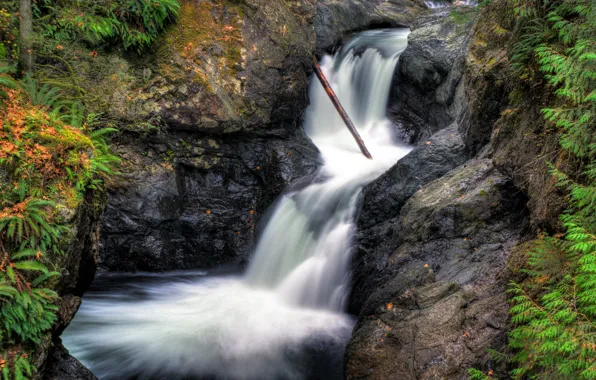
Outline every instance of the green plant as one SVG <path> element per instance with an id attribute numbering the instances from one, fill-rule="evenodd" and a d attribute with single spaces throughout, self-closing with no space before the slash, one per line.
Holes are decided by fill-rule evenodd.
<path id="1" fill-rule="evenodd" d="M 468 379 L 471 380 L 492 380 L 491 375 L 486 374 L 478 369 L 472 368 L 467 371 L 468 373 Z"/>
<path id="2" fill-rule="evenodd" d="M 64 2 L 58 5 L 50 4 L 42 4 L 37 12 L 41 18 L 44 14 L 52 15 L 53 22 L 42 28 L 42 36 L 58 43 L 76 40 L 82 40 L 91 45 L 98 45 L 104 43 L 121 43 L 126 50 L 135 50 L 140 53 L 152 44 L 169 23 L 175 20 L 180 9 L 180 3 L 176 0 L 135 0 L 99 1 L 82 0 L 75 2 Z"/>
<path id="3" fill-rule="evenodd" d="M 62 99 L 62 95 L 59 89 L 47 84 L 39 84 L 38 81 L 27 75 L 22 82 L 22 86 L 28 94 L 31 104 L 34 105 L 44 106 L 50 108 L 50 109 L 55 108 L 59 109 L 64 106 L 65 103 Z"/>
<path id="4" fill-rule="evenodd" d="M 523 284 L 512 283 L 510 289 L 512 306 L 510 310 L 514 327 L 509 335 L 509 344 L 515 353 L 513 361 L 518 367 L 511 372 L 515 378 L 563 378 L 596 379 L 596 28 L 596 3 L 590 0 L 565 0 L 553 2 L 543 0 L 536 2 L 513 0 L 519 20 L 523 27 L 519 41 L 512 50 L 513 67 L 522 80 L 544 79 L 558 99 L 556 103 L 542 110 L 546 119 L 560 131 L 560 142 L 575 170 L 565 172 L 551 165 L 551 173 L 569 194 L 569 209 L 560 217 L 566 233 L 560 236 L 540 238 L 529 253 L 528 267 L 525 271 L 530 280 Z"/>
<path id="5" fill-rule="evenodd" d="M 27 354 L 23 354 L 19 355 L 7 355 L 7 359 L 2 359 L 3 363 L 1 369 L 2 367 L 2 380 L 9 380 L 11 375 L 11 367 L 13 370 L 13 378 L 16 380 L 27 380 L 29 376 L 33 376 L 34 367 L 29 363 Z M 10 362 L 7 364 L 6 362 Z"/>
<path id="6" fill-rule="evenodd" d="M 0 67 L 0 106 L 4 106 L 4 102 L 8 100 L 8 95 L 7 90 L 10 89 L 14 90 L 14 89 L 18 88 L 18 84 L 8 73 L 12 72 L 13 68 L 8 66 L 3 66 L 5 67 Z"/>
<path id="7" fill-rule="evenodd" d="M 59 223 L 60 217 L 55 206 L 77 208 L 87 189 L 100 187 L 119 161 L 110 151 L 105 137 L 116 130 L 109 128 L 99 128 L 99 115 L 85 113 L 82 104 L 63 102 L 59 92 L 48 85 L 39 85 L 28 77 L 21 88 L 9 77 L 3 82 L 0 76 L 0 89 L 4 91 L 6 99 L 4 108 L 0 108 L 0 167 L 8 181 L 0 182 L 0 369 L 3 379 L 28 380 L 36 370 L 29 361 L 28 356 L 49 332 L 56 322 L 58 309 L 55 277 L 61 274 L 47 268 L 57 265 L 69 233 L 69 227 Z"/>

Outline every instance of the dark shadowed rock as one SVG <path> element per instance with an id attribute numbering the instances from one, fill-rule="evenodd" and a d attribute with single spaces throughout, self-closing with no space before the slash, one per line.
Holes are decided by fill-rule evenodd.
<path id="1" fill-rule="evenodd" d="M 468 368 L 488 359 L 487 347 L 498 347 L 505 341 L 507 314 L 505 267 L 510 251 L 518 243 L 527 223 L 524 198 L 508 179 L 496 171 L 489 160 L 472 160 L 420 189 L 404 206 L 399 217 L 385 222 L 385 228 L 376 227 L 359 234 L 356 262 L 367 267 L 354 277 L 353 308 L 359 311 L 359 321 L 346 351 L 346 374 L 348 379 L 463 379 Z"/>
<path id="2" fill-rule="evenodd" d="M 55 256 L 55 260 L 52 264 L 61 271 L 60 280 L 54 284 L 54 290 L 60 295 L 55 304 L 59 307 L 56 321 L 51 329 L 37 346 L 31 357 L 31 363 L 40 370 L 36 375 L 35 380 L 46 374 L 45 368 L 53 361 L 59 361 L 60 354 L 54 356 L 56 347 L 61 347 L 59 336 L 72 320 L 80 305 L 82 295 L 94 278 L 99 257 L 100 232 L 100 216 L 105 206 L 105 193 L 90 190 L 75 208 L 60 203 L 56 208 L 60 214 L 61 221 L 69 232 L 63 234 L 62 246 L 65 254 Z M 78 379 L 79 377 L 69 377 L 54 376 L 47 379 Z M 88 378 L 84 377 L 79 378 L 84 380 Z"/>
<path id="3" fill-rule="evenodd" d="M 454 125 L 435 134 L 428 140 L 424 141 L 384 174 L 363 189 L 363 202 L 361 214 L 359 221 L 359 229 L 364 230 L 395 217 L 399 214 L 401 208 L 409 198 L 425 184 L 440 177 L 452 169 L 465 162 L 468 158 L 464 144 L 457 130 L 458 126 Z"/>
<path id="4" fill-rule="evenodd" d="M 457 121 L 465 105 L 463 78 L 467 48 L 475 9 L 465 8 L 449 8 L 439 11 L 429 11 L 418 18 L 408 39 L 408 46 L 400 58 L 392 89 L 390 112 L 396 121 L 398 129 L 404 140 L 414 142 L 426 138 L 435 132 Z"/>
<path id="5" fill-rule="evenodd" d="M 43 375 L 43 380 L 97 380 L 97 377 L 89 370 L 80 363 L 77 359 L 70 355 L 67 349 L 66 349 L 59 340 L 52 349 L 51 353 L 48 358 L 46 366 Z"/>
<path id="6" fill-rule="evenodd" d="M 344 38 L 346 34 L 377 26 L 381 27 L 399 27 L 410 26 L 414 21 L 419 13 L 426 9 L 423 1 L 415 0 L 392 0 L 388 1 L 370 0 L 322 0 L 317 3 L 315 23 L 317 53 L 320 54 L 330 50 Z"/>
<path id="7" fill-rule="evenodd" d="M 229 263 L 244 263 L 252 252 L 255 235 L 255 225 L 265 210 L 283 190 L 298 180 L 314 174 L 318 167 L 318 149 L 300 132 L 285 138 L 247 138 L 243 136 L 220 138 L 201 137 L 187 134 L 172 134 L 157 136 L 143 143 L 123 141 L 117 149 L 126 159 L 125 179 L 111 189 L 102 234 L 102 251 L 101 268 L 113 270 L 164 270 L 212 267 Z"/>

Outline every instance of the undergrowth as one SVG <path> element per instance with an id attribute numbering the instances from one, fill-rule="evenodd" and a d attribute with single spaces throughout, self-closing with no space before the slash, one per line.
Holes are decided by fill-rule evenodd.
<path id="1" fill-rule="evenodd" d="M 71 111 L 76 108 L 60 98 L 60 91 L 47 86 L 39 86 L 30 80 L 18 83 L 5 73 L 0 75 L 0 180 L 0 370 L 4 379 L 29 379 L 36 371 L 29 359 L 35 348 L 49 332 L 56 321 L 58 295 L 54 289 L 60 275 L 60 268 L 54 268 L 56 259 L 61 256 L 70 231 L 68 226 L 60 215 L 59 208 L 76 208 L 83 200 L 86 190 L 101 187 L 119 159 L 110 153 L 105 138 L 112 129 L 95 129 L 94 122 L 98 116 Z"/>
<path id="2" fill-rule="evenodd" d="M 510 51 L 510 61 L 517 80 L 527 84 L 545 80 L 556 101 L 541 110 L 549 127 L 554 125 L 560 136 L 560 146 L 568 164 L 566 170 L 550 164 L 550 173 L 568 195 L 568 209 L 560 216 L 563 232 L 552 236 L 542 235 L 530 245 L 527 266 L 522 271 L 529 277 L 524 282 L 510 284 L 512 330 L 509 334 L 510 363 L 513 368 L 509 374 L 516 379 L 596 379 L 596 3 L 592 0 L 508 0 L 517 20 L 519 33 Z M 479 380 L 493 377 L 473 368 L 469 373 L 470 378 Z"/>

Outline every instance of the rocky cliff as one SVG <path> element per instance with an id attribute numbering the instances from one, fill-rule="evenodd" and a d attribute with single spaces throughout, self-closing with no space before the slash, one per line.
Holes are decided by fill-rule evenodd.
<path id="1" fill-rule="evenodd" d="M 556 135 L 545 131 L 539 108 L 548 101 L 548 93 L 513 82 L 507 50 L 516 35 L 513 11 L 506 1 L 497 1 L 482 10 L 463 8 L 431 12 L 420 17 L 411 33 L 408 47 L 401 57 L 396 75 L 391 109 L 400 136 L 418 146 L 386 173 L 365 188 L 355 250 L 351 311 L 358 315 L 358 322 L 346 352 L 346 377 L 350 379 L 463 379 L 468 368 L 475 367 L 507 376 L 506 370 L 489 355 L 488 348 L 503 349 L 508 329 L 508 304 L 505 292 L 507 283 L 513 278 L 520 279 L 519 267 L 524 258 L 524 243 L 541 230 L 556 231 L 562 199 L 553 179 L 543 174 L 548 156 L 559 162 Z"/>
<path id="2" fill-rule="evenodd" d="M 39 370 L 36 378 L 53 379 L 64 379 L 63 372 L 60 367 L 67 365 L 71 367 L 67 373 L 77 373 L 77 379 L 96 379 L 91 373 L 75 359 L 68 355 L 61 342 L 60 335 L 73 319 L 81 303 L 83 294 L 91 284 L 95 275 L 99 258 L 100 229 L 101 223 L 100 219 L 105 206 L 105 192 L 90 190 L 78 205 L 61 205 L 60 212 L 63 217 L 63 224 L 68 228 L 63 245 L 65 249 L 64 254 L 58 258 L 54 265 L 61 270 L 60 282 L 54 286 L 60 297 L 58 301 L 59 308 L 57 321 L 52 329 L 38 347 L 33 355 L 32 362 Z"/>
<path id="3" fill-rule="evenodd" d="M 372 27 L 412 25 L 412 33 L 394 78 L 390 112 L 400 136 L 416 149 L 364 190 L 353 264 L 353 292 L 349 308 L 359 319 L 346 353 L 346 377 L 352 379 L 463 378 L 469 366 L 494 366 L 486 348 L 502 346 L 507 328 L 506 283 L 514 271 L 508 264 L 516 254 L 518 245 L 539 228 L 556 229 L 560 196 L 547 177 L 536 175 L 536 168 L 556 147 L 556 136 L 540 134 L 534 125 L 542 98 L 528 88 L 517 103 L 507 79 L 508 65 L 505 47 L 514 32 L 513 20 L 499 10 L 500 2 L 479 12 L 465 7 L 421 14 L 423 4 L 416 1 L 271 1 L 246 0 L 242 1 L 183 1 L 179 23 L 171 28 L 152 54 L 141 57 L 113 54 L 98 58 L 97 65 L 106 67 L 90 81 L 89 91 L 104 101 L 97 111 L 109 106 L 108 116 L 123 129 L 113 147 L 123 158 L 122 174 L 109 189 L 107 210 L 102 221 L 100 267 L 111 270 L 167 270 L 246 262 L 253 249 L 256 225 L 268 206 L 284 189 L 308 180 L 319 166 L 317 150 L 301 130 L 301 118 L 308 101 L 306 92 L 312 55 L 332 50 L 347 33 Z M 85 378 L 90 375 L 66 354 L 56 339 L 45 370 L 47 378 Z M 77 308 L 82 284 L 73 276 L 64 293 L 64 326 Z M 75 253 L 72 274 L 91 267 Z M 86 245 L 82 252 L 95 252 Z"/>
<path id="4" fill-rule="evenodd" d="M 168 31 L 154 54 L 138 59 L 106 57 L 115 72 L 105 79 L 115 78 L 115 88 L 95 87 L 89 91 L 100 91 L 110 106 L 110 115 L 125 130 L 115 142 L 115 150 L 124 158 L 122 179 L 110 189 L 102 236 L 101 268 L 111 270 L 161 270 L 217 266 L 226 263 L 245 263 L 253 249 L 255 226 L 265 210 L 283 190 L 314 173 L 319 166 L 317 150 L 301 130 L 301 117 L 308 103 L 307 90 L 313 55 L 331 49 L 345 34 L 377 25 L 408 25 L 423 8 L 421 3 L 410 1 L 375 2 L 293 1 L 278 2 L 252 0 L 240 2 L 183 1 L 179 22 Z"/>

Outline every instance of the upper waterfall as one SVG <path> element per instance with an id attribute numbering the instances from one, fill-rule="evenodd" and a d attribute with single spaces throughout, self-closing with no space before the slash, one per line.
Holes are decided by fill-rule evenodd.
<path id="1" fill-rule="evenodd" d="M 279 203 L 262 236 L 247 274 L 247 281 L 252 284 L 275 288 L 282 299 L 302 306 L 322 308 L 341 311 L 348 291 L 349 251 L 358 196 L 363 185 L 377 177 L 410 150 L 396 142 L 391 132 L 391 124 L 386 115 L 390 87 L 399 56 L 407 44 L 408 30 L 377 30 L 362 33 L 347 44 L 334 56 L 324 56 L 321 67 L 345 109 L 364 139 L 374 158 L 370 161 L 361 154 L 353 138 L 322 87 L 316 80 L 312 81 L 310 89 L 311 104 L 306 112 L 305 129 L 321 152 L 324 162 L 319 181 L 299 191 L 286 194 Z"/>

